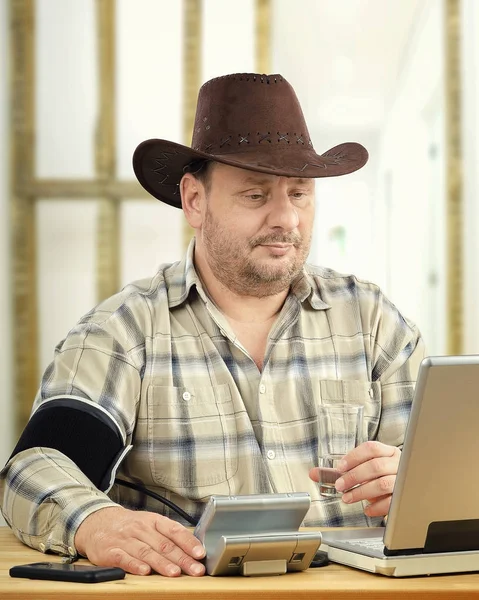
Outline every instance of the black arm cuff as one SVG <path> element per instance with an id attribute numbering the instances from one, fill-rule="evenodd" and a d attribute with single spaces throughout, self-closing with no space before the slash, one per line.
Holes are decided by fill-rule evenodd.
<path id="1" fill-rule="evenodd" d="M 97 405 L 89 401 L 73 398 L 64 397 L 48 400 L 41 405 L 30 418 L 10 458 L 27 449 L 37 447 L 46 447 L 58 450 L 71 459 L 99 490 L 107 492 L 112 485 L 117 468 L 132 446 L 125 447 L 120 429 L 116 422 Z"/>

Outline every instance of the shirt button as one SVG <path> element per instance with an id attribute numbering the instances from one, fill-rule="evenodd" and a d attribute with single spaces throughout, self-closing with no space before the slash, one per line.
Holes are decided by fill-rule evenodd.
<path id="1" fill-rule="evenodd" d="M 259 386 L 259 390 L 261 394 L 264 394 L 266 390 L 266 386 L 262 384 Z"/>
<path id="2" fill-rule="evenodd" d="M 275 458 L 275 452 L 273 450 L 269 450 L 267 453 L 267 458 L 271 460 Z"/>
<path id="3" fill-rule="evenodd" d="M 40 551 L 43 553 L 45 552 L 46 548 L 45 544 L 44 543 L 40 543 L 39 546 Z"/>
<path id="4" fill-rule="evenodd" d="M 71 547 L 68 547 L 68 551 L 71 556 L 75 556 L 76 554 L 76 553 L 73 547 L 69 546 Z"/>
<path id="5" fill-rule="evenodd" d="M 370 388 L 369 391 L 369 395 L 372 400 L 374 397 L 374 392 L 372 388 Z"/>
<path id="6" fill-rule="evenodd" d="M 182 396 L 185 401 L 189 401 L 191 399 L 191 395 L 188 391 L 184 392 Z"/>

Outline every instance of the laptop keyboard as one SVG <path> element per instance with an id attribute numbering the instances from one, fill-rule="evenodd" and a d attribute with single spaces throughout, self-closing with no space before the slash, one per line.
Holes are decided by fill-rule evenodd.
<path id="1" fill-rule="evenodd" d="M 370 550 L 379 552 L 383 553 L 384 549 L 384 545 L 382 537 L 376 538 L 360 538 L 352 540 L 345 540 L 343 544 L 364 550 Z"/>

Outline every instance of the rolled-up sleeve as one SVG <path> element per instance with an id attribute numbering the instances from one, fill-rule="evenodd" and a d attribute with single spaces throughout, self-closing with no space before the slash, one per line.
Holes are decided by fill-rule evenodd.
<path id="1" fill-rule="evenodd" d="M 97 489 L 69 458 L 58 451 L 50 448 L 32 448 L 17 455 L 8 462 L 1 474 L 0 493 L 3 498 L 2 513 L 6 521 L 20 540 L 31 547 L 44 552 L 49 551 L 61 554 L 76 555 L 74 540 L 76 531 L 85 518 L 99 509 L 116 505 L 107 495 Z"/>

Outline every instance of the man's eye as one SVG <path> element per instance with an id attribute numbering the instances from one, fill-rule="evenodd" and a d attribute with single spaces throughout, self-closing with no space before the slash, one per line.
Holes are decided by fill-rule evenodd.
<path id="1" fill-rule="evenodd" d="M 292 195 L 294 198 L 299 199 L 303 198 L 306 194 L 303 192 L 296 192 L 292 193 Z"/>
<path id="2" fill-rule="evenodd" d="M 263 195 L 261 194 L 250 194 L 252 195 L 248 195 L 248 199 L 249 198 L 252 200 L 259 200 L 263 198 Z"/>

